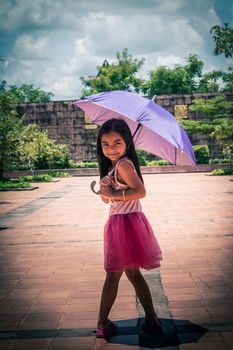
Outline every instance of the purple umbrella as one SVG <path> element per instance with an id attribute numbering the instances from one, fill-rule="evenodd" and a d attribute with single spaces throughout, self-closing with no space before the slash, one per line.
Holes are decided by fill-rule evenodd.
<path id="1" fill-rule="evenodd" d="M 178 123 L 172 114 L 154 102 L 137 94 L 126 91 L 115 91 L 110 91 L 87 96 L 73 103 L 81 108 L 90 118 L 92 122 L 101 125 L 107 120 L 112 118 L 116 118 L 125 120 L 131 129 L 132 135 L 139 129 L 134 137 L 135 147 L 151 153 L 163 159 L 167 160 L 171 163 L 179 166 L 191 166 L 197 168 L 194 154 L 191 143 L 185 131 Z"/>

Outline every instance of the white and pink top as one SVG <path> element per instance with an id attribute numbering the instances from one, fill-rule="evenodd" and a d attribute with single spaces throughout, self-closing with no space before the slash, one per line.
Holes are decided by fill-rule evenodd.
<path id="1" fill-rule="evenodd" d="M 142 208 L 139 199 L 131 200 L 127 201 L 123 201 L 123 197 L 121 202 L 121 200 L 111 200 L 110 209 L 109 214 L 110 216 L 118 214 L 126 214 L 136 212 L 142 212 Z M 127 185 L 122 183 L 118 181 L 117 176 L 117 170 L 119 165 L 122 160 L 126 160 L 133 168 L 136 173 L 136 171 L 132 161 L 127 158 L 122 158 L 117 162 L 115 166 L 108 174 L 109 176 L 113 176 L 113 180 L 114 182 L 113 186 L 115 190 L 119 190 L 126 189 L 129 187 Z"/>

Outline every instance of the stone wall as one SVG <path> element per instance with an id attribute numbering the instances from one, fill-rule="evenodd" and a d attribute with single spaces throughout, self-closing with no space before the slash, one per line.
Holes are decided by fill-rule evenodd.
<path id="1" fill-rule="evenodd" d="M 73 160 L 78 161 L 86 160 L 91 161 L 96 160 L 96 142 L 98 127 L 90 123 L 85 116 L 83 111 L 73 104 L 73 101 L 53 101 L 55 102 L 19 104 L 17 108 L 19 115 L 25 115 L 25 124 L 36 123 L 43 129 L 47 129 L 50 137 L 58 143 L 69 144 Z M 188 115 L 191 119 L 190 113 L 188 108 L 194 99 L 201 98 L 210 98 L 219 95 L 216 93 L 203 94 L 165 95 L 154 97 L 154 101 L 175 115 L 175 106 L 187 106 Z M 209 141 L 202 135 L 194 135 L 192 140 L 193 144 L 203 144 Z M 233 93 L 226 93 L 226 97 L 228 101 L 233 101 Z"/>
<path id="2" fill-rule="evenodd" d="M 83 111 L 78 108 L 70 101 L 62 101 L 58 102 L 39 103 L 21 104 L 16 107 L 19 115 L 25 115 L 25 124 L 36 123 L 43 129 L 47 129 L 50 138 L 54 139 L 58 143 L 68 144 L 72 155 L 72 159 L 76 161 L 89 160 L 93 160 L 96 158 L 95 153 L 95 145 L 97 133 L 97 128 L 93 129 L 91 127 L 88 123 L 85 123 L 85 117 Z"/>
<path id="3" fill-rule="evenodd" d="M 189 109 L 189 106 L 193 103 L 193 100 L 198 99 L 209 99 L 219 95 L 219 93 L 195 93 L 191 94 L 187 94 L 169 95 L 165 95 L 155 96 L 153 100 L 160 105 L 169 111 L 173 114 L 175 114 L 175 106 L 183 105 L 188 107 L 187 109 L 188 111 L 188 117 L 191 119 L 200 119 L 199 116 L 194 114 L 193 112 L 191 113 Z M 233 92 L 225 92 L 226 100 L 230 102 L 233 102 Z"/>

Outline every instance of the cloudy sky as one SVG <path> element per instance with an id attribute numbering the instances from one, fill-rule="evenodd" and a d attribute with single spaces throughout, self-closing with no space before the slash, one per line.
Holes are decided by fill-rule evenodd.
<path id="1" fill-rule="evenodd" d="M 227 63 L 224 57 L 212 55 L 213 41 L 209 32 L 211 26 L 228 22 L 232 25 L 233 11 L 233 5 L 232 0 L 65 0 L 0 0 L 0 57 L 4 59 L 0 64 L 1 80 L 5 80 L 10 84 L 19 85 L 25 83 L 31 83 L 35 86 L 54 93 L 54 100 L 73 99 L 80 97 L 82 87 L 80 76 L 96 75 L 96 66 L 101 65 L 106 58 L 110 63 L 115 61 L 116 53 L 127 47 L 134 58 L 145 58 L 145 63 L 138 75 L 148 80 L 148 72 L 159 65 L 173 66 L 177 63 L 183 64 L 189 53 L 197 53 L 205 63 L 205 71 L 227 67 Z"/>

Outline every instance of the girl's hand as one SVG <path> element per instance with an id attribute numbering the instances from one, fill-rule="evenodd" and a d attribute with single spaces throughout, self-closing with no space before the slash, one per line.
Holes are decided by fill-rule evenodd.
<path id="1" fill-rule="evenodd" d="M 100 180 L 100 183 L 99 181 L 100 186 L 106 186 L 104 185 L 111 186 L 113 185 L 113 180 L 111 176 L 108 175 L 104 177 Z"/>
<path id="2" fill-rule="evenodd" d="M 113 190 L 111 186 L 103 184 L 103 185 L 100 186 L 100 188 L 99 195 L 100 195 L 105 198 L 110 199 L 113 193 Z"/>

